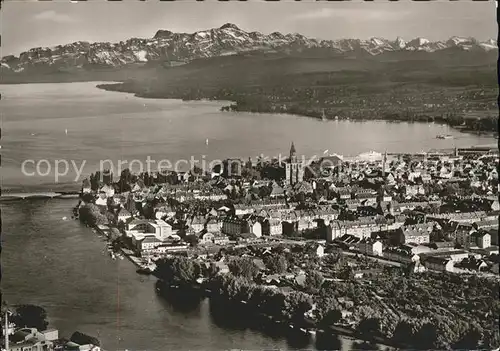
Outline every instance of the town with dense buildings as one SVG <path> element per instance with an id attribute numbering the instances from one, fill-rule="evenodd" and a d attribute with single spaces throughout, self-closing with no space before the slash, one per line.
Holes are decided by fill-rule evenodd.
<path id="1" fill-rule="evenodd" d="M 204 172 L 196 167 L 184 173 L 166 172 L 135 175 L 125 169 L 116 180 L 111 172 L 98 173 L 83 182 L 81 200 L 74 213 L 81 220 L 112 240 L 110 255 L 129 258 L 139 267 L 138 273 L 152 273 L 169 286 L 180 282 L 204 286 L 207 291 L 216 291 L 228 301 L 237 300 L 250 304 L 257 288 L 264 294 L 285 296 L 275 304 L 283 309 L 273 317 L 262 300 L 253 307 L 272 320 L 288 323 L 306 333 L 330 330 L 390 345 L 418 347 L 411 342 L 432 326 L 435 337 L 429 339 L 428 348 L 450 348 L 458 345 L 498 347 L 498 277 L 499 263 L 498 240 L 498 149 L 483 147 L 455 149 L 450 152 L 432 152 L 416 154 L 364 153 L 355 157 L 324 155 L 307 164 L 300 160 L 292 142 L 289 157 L 283 162 L 276 160 L 226 160 L 217 172 Z M 456 328 L 445 326 L 451 335 L 441 335 L 445 323 L 453 323 Z M 300 319 L 290 310 L 290 305 L 299 308 Z M 452 317 L 472 322 L 449 321 Z"/>
<path id="2" fill-rule="evenodd" d="M 324 155 L 307 164 L 300 160 L 293 142 L 285 162 L 277 160 L 226 160 L 217 172 L 205 172 L 196 167 L 186 172 L 161 172 L 154 174 L 133 174 L 126 168 L 116 180 L 110 171 L 93 174 L 83 181 L 79 203 L 74 210 L 75 217 L 109 239 L 108 249 L 113 259 L 126 257 L 137 265 L 138 273 L 155 275 L 159 281 L 158 291 L 173 286 L 200 287 L 228 303 L 247 308 L 246 314 L 257 313 L 269 322 L 312 334 L 330 332 L 394 347 L 430 348 L 482 347 L 493 349 L 499 346 L 498 324 L 499 304 L 497 300 L 499 279 L 498 220 L 500 208 L 498 198 L 498 150 L 484 147 L 456 149 L 449 152 L 432 152 L 416 154 L 364 153 L 355 157 Z M 36 330 L 25 330 L 25 334 L 38 335 Z"/>
<path id="3" fill-rule="evenodd" d="M 289 159 L 283 164 L 275 164 L 273 160 L 255 164 L 250 161 L 235 160 L 218 174 L 205 175 L 195 169 L 182 174 L 136 176 L 124 171 L 118 181 L 113 183 L 111 174 L 99 175 L 104 181 L 84 180 L 79 212 L 90 213 L 97 208 L 101 217 L 92 218 L 100 230 L 109 231 L 110 226 L 118 228 L 138 257 L 154 257 L 173 252 L 197 250 L 201 247 L 288 242 L 301 243 L 314 240 L 326 248 L 337 247 L 372 256 L 383 257 L 395 262 L 412 261 L 419 264 L 419 269 L 425 269 L 429 258 L 439 258 L 442 263 L 438 270 L 449 270 L 448 261 L 456 262 L 451 270 L 459 269 L 454 252 L 467 252 L 465 259 L 475 256 L 482 271 L 498 271 L 498 264 L 488 259 L 498 251 L 498 152 L 486 148 L 456 149 L 453 154 L 427 153 L 412 155 L 393 155 L 370 152 L 346 160 L 340 155 L 325 156 L 308 166 L 299 160 L 292 142 Z"/>

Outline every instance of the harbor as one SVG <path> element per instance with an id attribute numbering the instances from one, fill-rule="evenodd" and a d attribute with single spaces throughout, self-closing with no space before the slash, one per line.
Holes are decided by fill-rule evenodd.
<path id="1" fill-rule="evenodd" d="M 112 239 L 110 234 L 110 230 L 109 226 L 105 225 L 98 225 L 93 228 L 93 231 L 100 236 L 105 237 L 107 241 L 106 250 L 110 256 L 114 260 L 119 259 L 123 259 L 128 258 L 137 268 L 137 273 L 142 274 L 151 274 L 157 266 L 151 260 L 147 260 L 147 261 L 142 258 L 136 256 L 133 250 L 128 249 L 118 245 L 114 245 L 111 243 Z"/>

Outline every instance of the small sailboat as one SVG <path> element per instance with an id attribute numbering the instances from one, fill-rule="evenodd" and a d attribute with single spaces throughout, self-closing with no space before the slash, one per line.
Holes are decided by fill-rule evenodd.
<path id="1" fill-rule="evenodd" d="M 437 135 L 436 138 L 439 139 L 451 139 L 454 137 L 451 135 Z"/>
<path id="2" fill-rule="evenodd" d="M 65 133 L 67 136 L 68 132 L 68 129 L 65 129 Z"/>
<path id="3" fill-rule="evenodd" d="M 322 120 L 325 121 L 327 120 L 325 113 L 325 109 L 323 109 L 322 114 Z"/>
<path id="4" fill-rule="evenodd" d="M 208 137 L 205 142 L 205 143 L 208 147 L 209 141 Z"/>

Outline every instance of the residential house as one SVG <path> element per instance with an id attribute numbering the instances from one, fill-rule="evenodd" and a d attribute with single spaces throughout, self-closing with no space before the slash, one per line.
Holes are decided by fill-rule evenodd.
<path id="1" fill-rule="evenodd" d="M 325 255 L 325 247 L 323 245 L 319 244 L 316 243 L 313 248 L 314 252 L 315 252 L 316 256 L 321 258 L 322 257 Z"/>
<path id="2" fill-rule="evenodd" d="M 329 209 L 321 209 L 316 211 L 316 215 L 315 218 L 321 220 L 322 220 L 325 225 L 329 225 L 329 223 L 337 219 L 339 214 L 339 212 L 335 210 Z"/>
<path id="3" fill-rule="evenodd" d="M 387 223 L 382 228 L 386 230 L 394 230 L 398 229 L 402 226 L 403 226 L 406 221 L 407 217 L 404 215 L 395 215 L 397 216 L 392 216 L 387 219 Z"/>
<path id="4" fill-rule="evenodd" d="M 91 185 L 91 181 L 90 183 L 89 179 L 85 178 L 82 183 L 82 193 L 85 194 L 90 193 L 92 192 Z"/>
<path id="5" fill-rule="evenodd" d="M 457 268 L 464 269 L 466 270 L 479 272 L 480 271 L 484 271 L 488 269 L 488 265 L 485 261 L 481 259 L 477 259 L 471 256 L 470 256 L 455 264 L 456 269 Z"/>
<path id="6" fill-rule="evenodd" d="M 383 201 L 388 203 L 392 201 L 392 196 L 385 190 L 383 190 L 383 191 L 378 197 L 377 201 L 379 202 Z"/>
<path id="7" fill-rule="evenodd" d="M 498 218 L 493 218 L 495 219 L 484 219 L 473 223 L 474 228 L 477 230 L 484 230 L 493 229 L 493 228 L 498 230 L 499 226 L 499 223 Z"/>
<path id="8" fill-rule="evenodd" d="M 202 231 L 205 227 L 206 220 L 204 217 L 198 216 L 193 216 L 187 223 L 190 232 L 198 233 Z"/>
<path id="9" fill-rule="evenodd" d="M 137 237 L 135 241 L 136 249 L 138 253 L 142 256 L 147 256 L 152 255 L 152 253 L 154 249 L 162 244 L 162 241 L 158 239 L 155 235 L 143 235 L 141 239 L 141 237 Z"/>
<path id="10" fill-rule="evenodd" d="M 452 241 L 434 241 L 428 246 L 432 248 L 432 249 L 439 250 L 446 249 L 451 250 L 455 247 L 455 243 Z"/>
<path id="11" fill-rule="evenodd" d="M 258 221 L 254 221 L 253 224 L 251 224 L 250 228 L 252 233 L 258 238 L 262 236 L 263 235 L 262 224 Z"/>
<path id="12" fill-rule="evenodd" d="M 211 263 L 212 269 L 214 269 L 217 273 L 218 274 L 225 274 L 230 272 L 228 265 L 226 263 L 219 261 L 215 262 L 213 262 Z"/>
<path id="13" fill-rule="evenodd" d="M 267 219 L 262 222 L 262 234 L 266 236 L 282 235 L 283 231 L 282 224 L 280 220 L 271 218 L 272 219 Z"/>
<path id="14" fill-rule="evenodd" d="M 103 191 L 97 198 L 95 201 L 95 205 L 97 205 L 100 209 L 102 212 L 102 209 L 106 210 L 108 206 L 106 195 Z"/>
<path id="15" fill-rule="evenodd" d="M 343 187 L 341 188 L 337 188 L 336 191 L 337 195 L 339 199 L 344 200 L 351 199 L 351 189 L 347 187 Z"/>
<path id="16" fill-rule="evenodd" d="M 115 192 L 115 188 L 111 185 L 105 184 L 100 188 L 100 192 L 102 192 L 107 196 L 105 197 L 110 198 L 114 196 Z"/>
<path id="17" fill-rule="evenodd" d="M 285 194 L 285 193 L 284 189 L 275 182 L 273 182 L 270 197 L 273 198 L 283 197 Z"/>
<path id="18" fill-rule="evenodd" d="M 429 270 L 437 271 L 441 271 L 454 272 L 454 266 L 455 262 L 448 258 L 444 257 L 429 256 L 422 261 L 423 265 Z"/>
<path id="19" fill-rule="evenodd" d="M 387 185 L 391 185 L 391 186 L 396 184 L 395 176 L 391 173 L 390 173 L 386 176 L 386 180 L 385 180 Z"/>
<path id="20" fill-rule="evenodd" d="M 225 234 L 234 236 L 249 232 L 248 223 L 247 221 L 243 219 L 236 216 L 232 216 L 234 217 L 226 217 L 223 221 L 222 228 L 222 232 Z"/>
<path id="21" fill-rule="evenodd" d="M 209 232 L 214 233 L 218 233 L 221 231 L 222 227 L 222 222 L 219 217 L 210 217 L 206 223 L 206 230 Z"/>
<path id="22" fill-rule="evenodd" d="M 455 242 L 463 246 L 467 246 L 470 242 L 471 235 L 475 230 L 472 223 L 464 223 L 454 222 L 454 221 L 449 224 L 451 224 L 451 228 L 454 228 L 450 236 L 454 239 Z"/>
<path id="23" fill-rule="evenodd" d="M 431 256 L 434 257 L 441 257 L 449 259 L 453 261 L 454 262 L 459 262 L 468 257 L 470 253 L 468 251 L 460 250 L 452 250 L 448 251 L 432 251 L 426 252 L 421 255 L 423 259 Z"/>
<path id="24" fill-rule="evenodd" d="M 383 252 L 383 257 L 388 260 L 405 263 L 415 263 L 420 261 L 420 256 L 413 247 L 405 246 L 401 246 L 397 247 L 390 247 L 386 248 Z"/>
<path id="25" fill-rule="evenodd" d="M 347 209 L 351 211 L 356 211 L 358 207 L 362 206 L 361 205 L 361 201 L 358 199 L 346 199 L 345 202 Z"/>
<path id="26" fill-rule="evenodd" d="M 498 211 L 500 210 L 500 206 L 499 201 L 498 199 L 492 199 L 494 200 L 490 200 L 490 209 L 493 211 Z"/>
<path id="27" fill-rule="evenodd" d="M 254 212 L 254 208 L 248 205 L 244 204 L 235 204 L 234 207 L 236 216 L 242 216 L 240 215 L 250 214 Z"/>
<path id="28" fill-rule="evenodd" d="M 473 223 L 481 220 L 486 218 L 487 216 L 486 212 L 482 211 L 477 211 L 475 212 L 468 212 L 452 213 L 436 214 L 428 215 L 427 218 L 430 221 L 439 221 L 443 220 L 454 221 L 462 223 Z"/>
<path id="29" fill-rule="evenodd" d="M 136 183 L 132 184 L 131 188 L 131 192 L 133 193 L 137 193 L 143 191 L 146 187 L 143 180 L 139 178 Z"/>
<path id="30" fill-rule="evenodd" d="M 220 234 L 214 235 L 214 244 L 219 245 L 225 245 L 229 243 L 229 239 L 227 235 L 225 235 L 218 233 Z"/>
<path id="31" fill-rule="evenodd" d="M 411 197 L 419 195 L 425 195 L 425 191 L 423 186 L 421 185 L 406 185 L 405 188 L 405 195 L 407 196 L 411 196 Z"/>
<path id="32" fill-rule="evenodd" d="M 51 334 L 49 332 L 46 336 L 44 332 L 40 332 L 35 328 L 23 328 L 14 332 L 9 338 L 9 350 L 14 351 L 41 351 L 54 350 L 53 338 L 51 338 Z"/>
<path id="33" fill-rule="evenodd" d="M 305 181 L 301 181 L 292 186 L 293 192 L 294 192 L 298 194 L 301 193 L 305 194 L 309 194 L 313 193 L 314 190 L 311 184 Z"/>
<path id="34" fill-rule="evenodd" d="M 354 278 L 358 279 L 369 276 L 375 276 L 379 275 L 384 271 L 381 269 L 372 269 L 374 268 L 370 269 L 358 270 L 354 271 Z"/>
<path id="35" fill-rule="evenodd" d="M 366 189 L 359 189 L 354 192 L 355 198 L 367 206 L 372 205 L 377 203 L 377 197 L 376 193 L 370 190 Z"/>
<path id="36" fill-rule="evenodd" d="M 170 253 L 180 252 L 184 252 L 188 250 L 189 246 L 186 244 L 173 243 L 171 244 L 161 244 L 157 246 L 153 249 L 149 251 L 149 254 L 152 255 L 157 254 L 162 255 Z"/>
<path id="37" fill-rule="evenodd" d="M 215 240 L 215 237 L 213 233 L 207 232 L 203 232 L 198 235 L 199 243 L 203 245 L 206 244 L 213 244 Z"/>
<path id="38" fill-rule="evenodd" d="M 479 230 L 471 234 L 471 242 L 478 246 L 479 248 L 483 249 L 487 248 L 491 246 L 491 236 L 488 232 L 483 230 Z"/>
<path id="39" fill-rule="evenodd" d="M 168 218 L 172 218 L 175 216 L 176 212 L 172 207 L 168 206 L 161 206 L 156 208 L 155 216 L 157 219 Z"/>
<path id="40" fill-rule="evenodd" d="M 124 208 L 120 208 L 117 214 L 117 222 L 119 222 L 126 223 L 129 218 L 133 218 L 132 217 L 131 213 Z"/>
<path id="41" fill-rule="evenodd" d="M 354 221 L 336 221 L 331 223 L 332 230 L 330 238 L 327 238 L 328 241 L 332 241 L 336 238 L 340 237 L 345 234 L 348 234 L 356 236 L 360 238 L 369 237 L 372 231 L 376 231 L 379 227 L 374 217 L 361 217 Z"/>
<path id="42" fill-rule="evenodd" d="M 370 238 L 363 238 L 357 245 L 360 252 L 367 255 L 374 256 L 382 256 L 383 254 L 383 245 L 381 241 L 372 239 Z"/>
<path id="43" fill-rule="evenodd" d="M 421 201 L 423 202 L 402 202 L 398 203 L 399 209 L 402 213 L 402 211 L 410 210 L 414 210 L 418 208 L 426 209 L 429 205 L 429 203 L 425 201 Z"/>
<path id="44" fill-rule="evenodd" d="M 307 218 L 301 218 L 296 222 L 297 227 L 297 231 L 301 232 L 302 231 L 309 229 L 315 228 L 316 227 L 316 223 L 312 220 Z"/>
<path id="45" fill-rule="evenodd" d="M 432 178 L 432 176 L 428 173 L 421 173 L 420 178 L 421 179 L 423 183 L 427 183 L 431 182 Z"/>
<path id="46" fill-rule="evenodd" d="M 213 188 L 206 192 L 199 192 L 193 193 L 193 195 L 194 199 L 203 200 L 218 201 L 227 199 L 227 195 L 225 194 L 220 190 L 216 188 Z"/>
<path id="47" fill-rule="evenodd" d="M 433 230 L 434 224 L 432 223 L 423 223 L 421 224 L 409 225 L 401 226 L 398 230 L 398 235 L 397 239 L 399 244 L 408 244 L 412 243 L 417 244 L 430 243 L 430 235 Z"/>

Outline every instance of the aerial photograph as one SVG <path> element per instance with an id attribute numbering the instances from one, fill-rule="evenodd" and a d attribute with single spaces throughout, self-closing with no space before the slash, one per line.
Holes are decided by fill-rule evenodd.
<path id="1" fill-rule="evenodd" d="M 499 250 L 498 33 L 496 1 L 339 1 L 224 2 L 212 1 L 66 1 L 4 0 L 1 5 L 0 106 L 1 351 L 10 351 L 399 350 L 500 350 Z"/>

